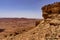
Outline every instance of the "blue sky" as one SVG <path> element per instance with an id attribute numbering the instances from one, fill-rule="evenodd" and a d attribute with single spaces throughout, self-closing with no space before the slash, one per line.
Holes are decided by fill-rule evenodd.
<path id="1" fill-rule="evenodd" d="M 0 0 L 0 18 L 4 17 L 8 17 L 15 18 L 15 17 L 19 18 L 23 17 L 28 18 L 42 18 L 42 16 L 41 7 L 45 5 L 50 3 L 59 2 L 60 0 Z"/>

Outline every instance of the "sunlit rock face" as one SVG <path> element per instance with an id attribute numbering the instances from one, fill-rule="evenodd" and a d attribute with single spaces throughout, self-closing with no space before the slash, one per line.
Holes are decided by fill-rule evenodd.
<path id="1" fill-rule="evenodd" d="M 48 21 L 49 19 L 49 23 L 54 24 L 55 25 L 60 24 L 60 2 L 54 2 L 56 3 L 46 5 L 42 7 L 42 12 L 44 20 Z"/>
<path id="2" fill-rule="evenodd" d="M 42 15 L 44 19 L 44 22 L 41 23 L 40 26 L 41 26 L 41 29 L 40 30 L 42 30 L 42 32 L 39 32 L 42 33 L 42 35 L 40 34 L 41 37 L 43 38 L 43 40 L 60 40 L 59 38 L 60 38 L 60 2 L 56 2 L 52 4 L 49 4 L 42 7 L 42 13 L 43 15 Z M 42 37 L 43 35 L 44 37 Z M 42 25 L 42 26 L 41 25 Z M 44 33 L 43 33 L 44 32 Z M 41 40 L 41 39 L 40 40 Z"/>
<path id="3" fill-rule="evenodd" d="M 56 2 L 56 3 L 46 5 L 42 7 L 42 10 L 44 19 L 51 18 L 51 19 L 54 18 L 59 18 L 60 16 L 60 2 Z"/>

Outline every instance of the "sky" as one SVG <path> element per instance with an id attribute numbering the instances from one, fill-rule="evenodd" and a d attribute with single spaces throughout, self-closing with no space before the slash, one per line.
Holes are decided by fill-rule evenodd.
<path id="1" fill-rule="evenodd" d="M 0 18 L 22 18 L 20 17 L 29 18 L 43 18 L 42 15 L 42 9 L 41 11 L 42 6 L 56 2 L 60 2 L 60 0 L 0 0 Z"/>

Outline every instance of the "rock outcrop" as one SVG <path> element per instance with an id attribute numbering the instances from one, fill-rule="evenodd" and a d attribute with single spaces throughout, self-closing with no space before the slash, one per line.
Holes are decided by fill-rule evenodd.
<path id="1" fill-rule="evenodd" d="M 56 2 L 56 3 L 46 5 L 42 7 L 42 10 L 44 19 L 50 18 L 54 19 L 52 18 L 59 18 L 60 20 L 60 2 Z"/>
<path id="2" fill-rule="evenodd" d="M 40 23 L 41 27 L 40 31 L 43 31 L 39 33 L 43 33 L 41 34 L 43 35 L 40 34 L 41 38 L 40 36 L 41 39 L 39 40 L 60 40 L 60 31 L 59 33 L 60 29 L 60 2 L 54 2 L 56 3 L 45 5 L 46 6 L 42 7 L 42 9 L 44 20 L 41 24 Z"/>

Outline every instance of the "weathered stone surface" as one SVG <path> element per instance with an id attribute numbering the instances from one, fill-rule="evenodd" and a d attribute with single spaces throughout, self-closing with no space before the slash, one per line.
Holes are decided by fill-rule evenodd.
<path id="1" fill-rule="evenodd" d="M 42 7 L 42 12 L 43 12 L 44 22 L 39 25 L 42 27 L 40 28 L 40 36 L 42 36 L 40 37 L 41 38 L 40 40 L 43 39 L 43 40 L 60 40 L 60 2 L 56 2 L 57 3 L 49 4 L 49 5 L 45 5 L 44 7 Z M 41 30 L 42 30 L 42 33 Z M 46 26 L 46 25 L 48 25 Z M 43 24 L 43 25 L 42 25 Z M 41 38 L 42 37 L 42 38 Z"/>
<path id="2" fill-rule="evenodd" d="M 56 3 L 46 5 L 43 7 L 42 8 L 43 16 L 45 19 L 48 18 L 58 18 L 58 15 L 60 15 L 60 2 L 56 2 Z"/>

